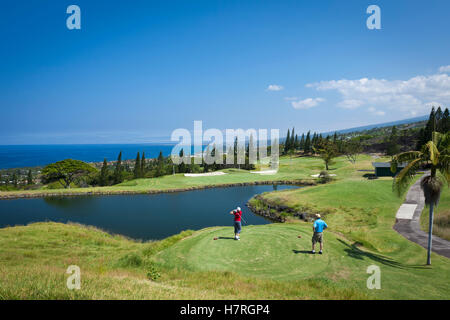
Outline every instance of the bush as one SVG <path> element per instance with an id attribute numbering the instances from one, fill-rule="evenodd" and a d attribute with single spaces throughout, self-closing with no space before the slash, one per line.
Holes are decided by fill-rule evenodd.
<path id="1" fill-rule="evenodd" d="M 332 179 L 328 172 L 326 171 L 321 171 L 319 175 L 319 182 L 322 183 L 327 183 L 331 181 L 332 181 Z"/>
<path id="2" fill-rule="evenodd" d="M 147 265 L 147 278 L 150 280 L 155 281 L 161 277 L 161 275 L 158 268 L 156 266 L 154 262 L 148 262 Z"/>
<path id="3" fill-rule="evenodd" d="M 135 253 L 130 253 L 123 256 L 117 261 L 116 266 L 121 267 L 138 267 L 142 265 L 143 264 L 143 260 L 142 257 Z"/>
<path id="4" fill-rule="evenodd" d="M 64 188 L 64 185 L 58 181 L 54 181 L 46 185 L 46 189 L 60 189 Z M 79 186 L 72 182 L 70 185 L 71 188 L 76 188 Z"/>

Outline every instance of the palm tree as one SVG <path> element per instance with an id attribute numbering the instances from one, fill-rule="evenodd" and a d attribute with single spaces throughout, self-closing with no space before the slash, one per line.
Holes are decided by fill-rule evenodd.
<path id="1" fill-rule="evenodd" d="M 421 151 L 411 151 L 401 153 L 393 157 L 391 164 L 391 170 L 393 173 L 397 172 L 397 167 L 399 163 L 408 163 L 396 176 L 393 183 L 394 190 L 400 195 L 407 189 L 411 180 L 415 175 L 421 166 L 429 164 L 431 166 L 430 175 L 423 177 L 420 183 L 425 197 L 425 202 L 429 207 L 429 229 L 428 242 L 427 265 L 431 264 L 430 256 L 431 252 L 432 242 L 433 213 L 434 207 L 438 205 L 441 191 L 444 182 L 450 185 L 450 133 L 443 134 L 437 132 L 433 132 L 431 141 L 429 141 L 423 146 Z"/>

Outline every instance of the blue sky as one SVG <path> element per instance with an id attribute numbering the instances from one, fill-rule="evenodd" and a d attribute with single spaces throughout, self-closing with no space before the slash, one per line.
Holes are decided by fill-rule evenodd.
<path id="1" fill-rule="evenodd" d="M 149 142 L 167 138 L 175 128 L 193 129 L 193 120 L 202 120 L 204 128 L 279 128 L 283 134 L 287 128 L 295 126 L 297 132 L 310 130 L 327 131 L 396 120 L 427 114 L 432 103 L 448 107 L 450 100 L 450 36 L 450 1 L 369 1 L 357 0 L 335 1 L 236 1 L 232 0 L 136 1 L 70 1 L 20 0 L 2 4 L 0 12 L 0 105 L 1 111 L 0 144 L 105 143 Z M 66 7 L 76 3 L 81 9 L 81 30 L 68 30 L 66 26 Z M 369 30 L 366 26 L 366 7 L 376 3 L 381 9 L 381 30 Z"/>

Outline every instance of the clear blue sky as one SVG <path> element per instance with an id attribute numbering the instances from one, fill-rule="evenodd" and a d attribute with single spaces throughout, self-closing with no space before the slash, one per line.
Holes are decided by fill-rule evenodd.
<path id="1" fill-rule="evenodd" d="M 19 0 L 1 3 L 0 12 L 0 105 L 1 111 L 0 144 L 151 142 L 169 136 L 175 128 L 193 129 L 193 120 L 203 120 L 204 128 L 279 128 L 283 134 L 288 127 L 295 126 L 297 132 L 311 130 L 326 131 L 402 119 L 427 114 L 431 103 L 448 107 L 450 100 L 450 1 L 424 1 L 404 0 L 374 1 L 355 0 L 324 1 L 204 0 L 121 1 L 73 0 L 69 1 Z M 66 26 L 66 7 L 76 3 L 81 9 L 81 30 L 68 30 Z M 381 30 L 369 30 L 366 26 L 366 7 L 376 3 L 381 9 Z"/>

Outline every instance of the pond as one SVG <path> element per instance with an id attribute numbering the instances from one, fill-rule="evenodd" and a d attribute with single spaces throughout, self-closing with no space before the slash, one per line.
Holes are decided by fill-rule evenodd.
<path id="1" fill-rule="evenodd" d="M 269 191 L 297 188 L 291 185 L 257 185 L 253 186 L 245 186 L 207 189 L 183 192 L 142 195 L 118 195 L 65 197 L 4 200 L 0 201 L 0 227 L 24 225 L 34 222 L 50 221 L 61 222 L 74 222 L 94 226 L 111 233 L 124 235 L 136 239 L 147 240 L 164 238 L 188 229 L 196 230 L 207 227 L 216 226 L 232 226 L 233 217 L 228 213 L 239 205 L 243 211 L 243 217 L 248 224 L 257 225 L 270 223 L 271 222 L 252 213 L 245 205 L 250 198 L 257 194 Z"/>

